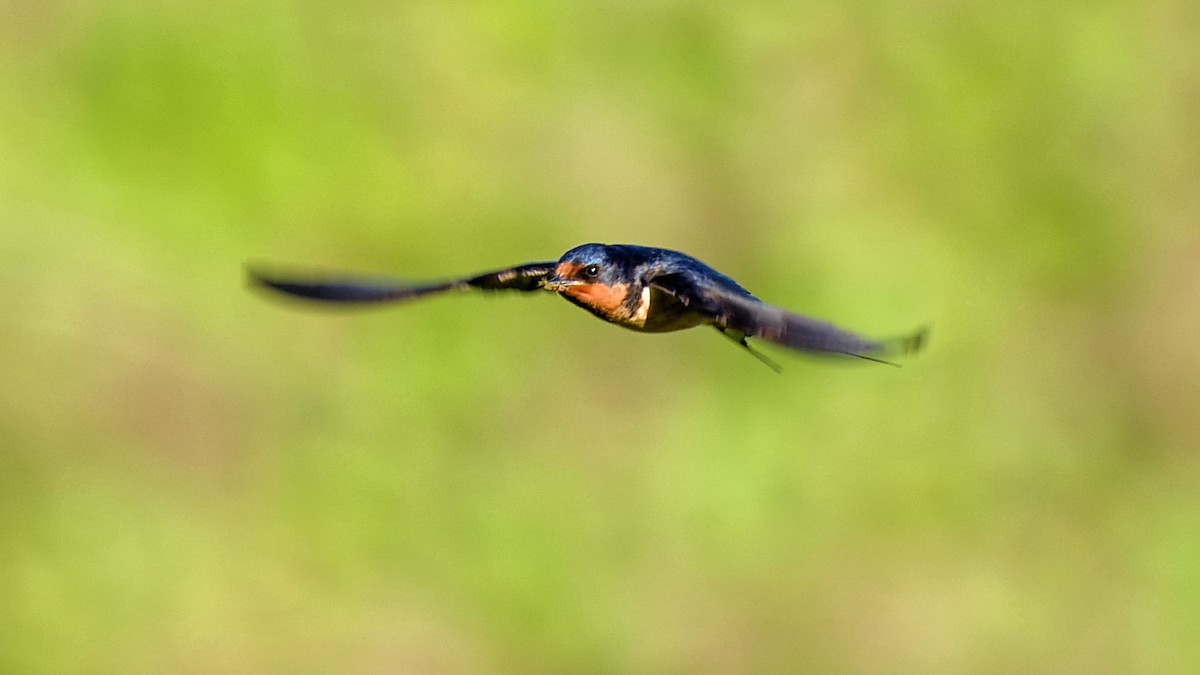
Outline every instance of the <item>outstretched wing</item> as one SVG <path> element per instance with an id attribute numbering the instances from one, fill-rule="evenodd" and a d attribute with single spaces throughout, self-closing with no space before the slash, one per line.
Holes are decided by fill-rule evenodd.
<path id="1" fill-rule="evenodd" d="M 652 279 L 649 284 L 663 292 L 672 295 L 695 311 L 711 318 L 716 328 L 730 337 L 741 336 L 760 339 L 802 351 L 845 355 L 895 365 L 887 357 L 913 352 L 920 348 L 927 334 L 924 328 L 910 336 L 891 340 L 872 340 L 819 320 L 803 316 L 763 303 L 740 289 L 698 284 L 686 275 L 666 274 Z M 743 340 L 738 343 L 750 349 Z"/>
<path id="2" fill-rule="evenodd" d="M 527 292 L 541 289 L 545 280 L 554 270 L 556 262 L 539 262 L 486 273 L 463 279 L 437 283 L 409 284 L 390 279 L 372 279 L 360 277 L 278 273 L 251 266 L 246 269 L 251 283 L 290 295 L 317 301 L 333 303 L 370 303 L 406 300 L 448 291 L 478 289 L 491 291 L 510 290 Z"/>

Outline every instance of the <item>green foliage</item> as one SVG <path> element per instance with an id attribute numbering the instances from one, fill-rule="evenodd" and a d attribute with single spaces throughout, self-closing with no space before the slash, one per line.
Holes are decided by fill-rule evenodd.
<path id="1" fill-rule="evenodd" d="M 1198 32 L 1195 12 L 1178 3 L 607 3 L 100 2 L 0 6 L 0 252 L 0 672 L 1196 672 L 1200 607 L 1200 356 Z M 932 346 L 900 370 L 776 355 L 786 369 L 779 377 L 708 330 L 651 337 L 617 330 L 552 297 L 460 297 L 378 312 L 318 313 L 270 302 L 242 286 L 242 262 L 253 259 L 434 278 L 550 258 L 583 241 L 630 242 L 684 249 L 740 280 L 765 300 L 883 337 L 933 323 Z"/>

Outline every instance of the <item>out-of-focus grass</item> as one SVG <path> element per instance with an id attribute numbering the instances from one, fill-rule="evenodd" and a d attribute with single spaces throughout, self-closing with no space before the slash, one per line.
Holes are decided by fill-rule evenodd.
<path id="1" fill-rule="evenodd" d="M 0 671 L 113 672 L 1193 672 L 1199 663 L 1200 585 L 1200 356 L 1200 191 L 1196 11 L 1182 3 L 956 4 L 632 3 L 590 7 L 545 3 L 141 3 L 7 3 L 0 14 Z M 933 346 L 902 371 L 789 358 L 780 378 L 706 331 L 647 337 L 608 327 L 555 298 L 454 298 L 382 313 L 309 313 L 268 301 L 242 287 L 242 261 L 263 259 L 434 277 L 547 258 L 591 239 L 683 248 L 742 280 L 764 299 L 882 336 L 933 321 Z"/>

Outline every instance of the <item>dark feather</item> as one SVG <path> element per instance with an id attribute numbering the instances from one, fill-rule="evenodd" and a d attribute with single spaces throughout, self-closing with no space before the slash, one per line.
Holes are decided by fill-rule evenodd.
<path id="1" fill-rule="evenodd" d="M 253 284 L 294 296 L 317 301 L 333 303 L 372 303 L 407 300 L 442 292 L 475 288 L 488 291 L 511 290 L 526 292 L 540 289 L 546 278 L 554 269 L 554 263 L 534 263 L 483 274 L 464 279 L 438 283 L 408 284 L 391 279 L 377 279 L 296 273 L 277 273 L 251 267 L 247 268 L 249 280 Z"/>
<path id="2" fill-rule="evenodd" d="M 923 344 L 928 329 L 923 329 L 914 335 L 896 340 L 872 340 L 837 327 L 829 323 L 790 312 L 761 302 L 738 286 L 734 288 L 721 288 L 711 284 L 698 284 L 683 275 L 668 274 L 651 280 L 651 284 L 687 303 L 691 309 L 709 317 L 718 329 L 747 337 L 760 339 L 794 349 L 818 353 L 839 354 L 894 365 L 887 357 L 915 351 Z"/>

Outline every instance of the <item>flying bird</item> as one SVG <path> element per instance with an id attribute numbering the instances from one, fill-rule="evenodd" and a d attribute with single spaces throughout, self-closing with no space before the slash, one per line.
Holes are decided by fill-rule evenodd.
<path id="1" fill-rule="evenodd" d="M 676 251 L 643 246 L 590 243 L 571 248 L 556 261 L 531 263 L 456 280 L 415 284 L 350 276 L 313 277 L 300 274 L 278 274 L 254 267 L 248 269 L 251 282 L 282 293 L 318 302 L 364 304 L 404 301 L 440 293 L 477 289 L 485 291 L 554 292 L 605 321 L 636 331 L 653 333 L 668 332 L 700 326 L 711 326 L 778 372 L 779 365 L 750 345 L 748 339 L 755 338 L 805 352 L 848 356 L 893 365 L 889 358 L 919 350 L 927 337 L 927 327 L 897 339 L 871 340 L 823 321 L 803 316 L 761 302 L 731 278 L 692 257 Z"/>

